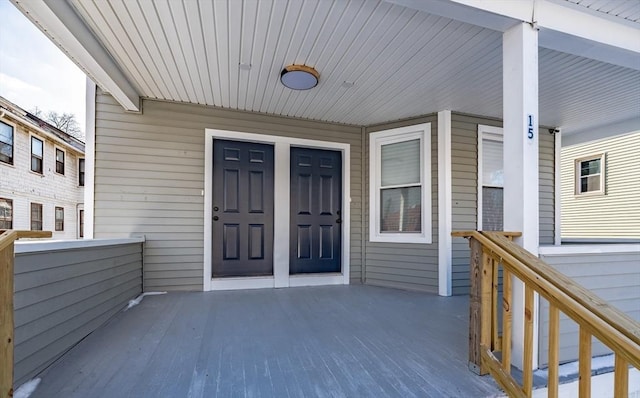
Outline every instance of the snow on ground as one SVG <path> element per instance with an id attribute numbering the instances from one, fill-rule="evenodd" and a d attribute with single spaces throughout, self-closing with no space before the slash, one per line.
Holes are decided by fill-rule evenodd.
<path id="1" fill-rule="evenodd" d="M 41 380 L 40 378 L 35 378 L 23 384 L 17 388 L 14 392 L 13 397 L 16 398 L 27 398 L 35 391 L 39 384 Z"/>
<path id="2" fill-rule="evenodd" d="M 128 306 L 122 311 L 126 311 L 131 308 L 138 305 L 142 300 L 145 296 L 158 295 L 166 294 L 168 292 L 146 292 L 141 294 L 137 297 L 136 298 L 129 301 Z"/>

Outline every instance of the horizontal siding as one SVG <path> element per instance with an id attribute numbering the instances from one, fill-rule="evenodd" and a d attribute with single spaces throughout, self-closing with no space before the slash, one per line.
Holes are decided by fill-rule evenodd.
<path id="1" fill-rule="evenodd" d="M 567 238 L 640 238 L 640 169 L 636 166 L 640 153 L 640 131 L 631 134 L 563 148 L 561 158 L 562 237 Z M 575 194 L 575 160 L 588 156 L 597 155 L 605 152 L 606 159 L 605 172 L 605 194 L 588 196 Z"/>
<path id="2" fill-rule="evenodd" d="M 124 245 L 71 249 L 17 254 L 15 262 L 15 294 L 14 298 L 15 318 L 15 383 L 19 385 L 35 375 L 120 310 L 128 300 L 138 295 L 142 290 L 142 243 Z"/>
<path id="3" fill-rule="evenodd" d="M 202 290 L 204 255 L 204 170 L 205 128 L 217 129 L 346 143 L 351 145 L 351 252 L 350 263 L 352 280 L 359 281 L 361 273 L 362 177 L 362 130 L 357 127 L 234 111 L 190 104 L 143 100 L 143 114 L 126 113 L 108 94 L 97 94 L 96 114 L 95 238 L 144 235 L 146 239 L 144 281 L 144 290 Z"/>
<path id="4" fill-rule="evenodd" d="M 364 162 L 364 188 L 366 193 L 365 208 L 365 262 L 366 266 L 365 273 L 366 283 L 371 285 L 438 293 L 438 214 L 437 205 L 438 195 L 437 178 L 438 174 L 437 145 L 437 115 L 432 115 L 415 119 L 374 126 L 366 129 L 365 155 Z M 432 244 L 407 244 L 376 242 L 369 242 L 369 152 L 369 134 L 373 132 L 422 123 L 431 123 L 431 177 Z"/>
<path id="5" fill-rule="evenodd" d="M 637 321 L 640 321 L 640 268 L 640 252 L 621 253 L 562 255 L 542 255 L 541 258 L 558 270 Z M 578 325 L 561 313 L 560 328 L 560 344 L 559 357 L 561 362 L 567 362 L 577 360 L 578 356 Z M 549 323 L 549 303 L 541 298 L 539 329 L 540 342 L 539 346 L 540 366 L 548 365 Z M 611 352 L 608 348 L 594 338 L 592 350 L 594 356 L 604 355 Z"/>
<path id="6" fill-rule="evenodd" d="M 451 140 L 452 160 L 452 230 L 477 230 L 477 188 L 478 182 L 477 169 L 478 165 L 477 148 L 477 130 L 479 124 L 491 126 L 502 127 L 502 122 L 498 120 L 452 113 L 452 136 Z M 554 244 L 554 221 L 555 217 L 554 192 L 555 185 L 554 180 L 554 136 L 549 134 L 546 129 L 541 128 L 539 136 L 539 209 L 540 225 L 539 238 L 541 244 Z M 470 286 L 469 279 L 469 249 L 468 242 L 463 239 L 452 239 L 452 291 L 454 295 L 467 294 Z"/>

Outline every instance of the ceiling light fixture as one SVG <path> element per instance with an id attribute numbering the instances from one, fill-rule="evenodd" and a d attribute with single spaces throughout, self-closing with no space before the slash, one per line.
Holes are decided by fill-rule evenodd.
<path id="1" fill-rule="evenodd" d="M 289 65 L 282 70 L 280 78 L 282 84 L 291 89 L 296 90 L 307 90 L 316 86 L 319 81 L 319 73 L 314 68 L 303 65 Z"/>

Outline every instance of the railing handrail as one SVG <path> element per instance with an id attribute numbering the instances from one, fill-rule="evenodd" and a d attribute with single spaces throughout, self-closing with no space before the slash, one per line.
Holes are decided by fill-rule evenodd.
<path id="1" fill-rule="evenodd" d="M 506 238 L 505 233 L 497 232 L 462 231 L 454 232 L 454 236 L 470 238 L 472 250 L 471 262 L 472 278 L 472 320 L 478 319 L 480 327 L 470 328 L 470 341 L 475 341 L 470 354 L 470 364 L 479 367 L 481 375 L 489 371 L 504 389 L 514 396 L 530 396 L 532 387 L 532 333 L 533 291 L 549 301 L 550 310 L 550 327 L 553 331 L 553 346 L 550 339 L 549 386 L 549 396 L 558 396 L 558 311 L 563 312 L 577 323 L 580 329 L 580 396 L 589 397 L 590 380 L 591 336 L 595 337 L 616 353 L 615 376 L 615 397 L 626 396 L 628 371 L 627 364 L 631 364 L 640 370 L 640 324 L 619 310 L 545 263 L 540 259 Z M 511 289 L 510 274 L 521 280 L 525 287 L 525 320 L 523 386 L 519 387 L 510 374 L 510 361 Z M 502 266 L 505 277 L 505 293 L 503 309 L 503 338 L 499 338 L 496 324 L 497 270 L 498 264 Z M 494 355 L 493 351 L 503 351 L 501 364 Z"/>
<path id="2" fill-rule="evenodd" d="M 554 285 L 581 305 L 626 336 L 640 346 L 640 324 L 625 313 L 613 306 L 596 295 L 564 274 L 558 271 L 533 254 L 505 238 L 499 234 L 487 231 L 483 232 L 491 241 L 505 250 L 516 258 L 524 265 L 530 268 L 545 279 L 548 282 Z"/>
<path id="3" fill-rule="evenodd" d="M 635 367 L 640 368 L 640 347 L 638 337 L 640 333 L 640 324 L 586 289 L 552 268 L 541 260 L 521 247 L 505 238 L 503 234 L 492 232 L 470 231 L 464 235 L 477 239 L 483 246 L 492 251 L 505 260 L 504 266 L 515 275 L 534 286 L 534 290 L 538 292 L 546 299 L 579 324 L 586 323 L 592 334 L 600 339 L 603 343 L 611 348 L 616 348 Z M 558 281 L 549 278 L 549 276 L 558 277 Z M 574 298 L 579 296 L 581 300 Z M 585 308 L 583 310 L 575 306 Z M 544 268 L 544 272 L 539 271 Z"/>

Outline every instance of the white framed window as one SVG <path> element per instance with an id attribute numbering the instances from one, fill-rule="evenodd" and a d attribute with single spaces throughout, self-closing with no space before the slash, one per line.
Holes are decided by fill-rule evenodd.
<path id="1" fill-rule="evenodd" d="M 499 127 L 482 125 L 478 125 L 478 160 L 477 227 L 480 230 L 491 231 L 499 231 L 503 230 L 504 219 L 503 215 L 504 183 L 503 148 L 503 129 Z"/>
<path id="2" fill-rule="evenodd" d="M 377 132 L 370 134 L 370 215 L 369 219 L 370 241 L 375 242 L 419 243 L 432 243 L 431 208 L 431 123 L 415 125 Z"/>
<path id="3" fill-rule="evenodd" d="M 15 126 L 7 123 L 3 121 L 0 121 L 0 162 L 8 164 L 13 165 L 14 159 L 14 136 Z"/>
<path id="4" fill-rule="evenodd" d="M 605 172 L 605 153 L 581 158 L 575 160 L 575 170 L 576 182 L 575 191 L 576 195 L 597 195 L 605 193 L 605 181 L 606 177 Z"/>
<path id="5" fill-rule="evenodd" d="M 56 146 L 55 149 L 55 171 L 57 174 L 64 175 L 65 173 L 65 164 L 66 152 L 62 149 Z"/>

